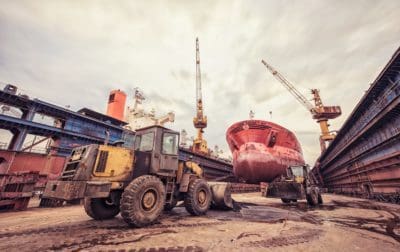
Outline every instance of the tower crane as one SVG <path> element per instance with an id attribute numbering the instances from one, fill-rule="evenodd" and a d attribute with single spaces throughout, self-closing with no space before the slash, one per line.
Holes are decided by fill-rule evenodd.
<path id="1" fill-rule="evenodd" d="M 263 60 L 261 61 L 277 80 L 281 82 L 284 86 L 302 105 L 306 107 L 308 111 L 312 114 L 312 118 L 318 122 L 321 130 L 320 140 L 321 152 L 325 151 L 328 144 L 335 138 L 336 134 L 334 131 L 330 131 L 329 128 L 328 120 L 336 118 L 341 115 L 341 110 L 340 106 L 324 106 L 320 97 L 318 89 L 311 89 L 311 94 L 313 95 L 314 105 L 303 95 L 282 75 L 270 65 L 265 61 Z"/>
<path id="2" fill-rule="evenodd" d="M 198 152 L 206 154 L 208 153 L 208 149 L 206 140 L 203 137 L 204 130 L 207 126 L 207 117 L 203 113 L 202 91 L 201 80 L 200 62 L 199 41 L 196 37 L 196 115 L 193 119 L 194 126 L 197 130 L 197 137 L 193 140 L 193 144 L 192 149 L 194 152 Z"/>

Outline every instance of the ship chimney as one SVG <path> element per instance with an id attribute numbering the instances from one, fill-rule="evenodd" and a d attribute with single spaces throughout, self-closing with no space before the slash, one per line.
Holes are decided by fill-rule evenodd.
<path id="1" fill-rule="evenodd" d="M 113 90 L 110 92 L 107 109 L 107 115 L 119 120 L 123 121 L 124 120 L 124 116 L 125 104 L 127 95 L 122 91 L 118 89 L 119 90 Z"/>

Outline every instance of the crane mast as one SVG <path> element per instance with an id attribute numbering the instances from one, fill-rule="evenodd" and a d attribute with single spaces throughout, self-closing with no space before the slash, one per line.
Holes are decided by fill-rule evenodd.
<path id="1" fill-rule="evenodd" d="M 207 141 L 203 139 L 204 128 L 208 127 L 207 126 L 207 117 L 203 113 L 202 90 L 201 79 L 200 62 L 199 41 L 196 37 L 196 117 L 193 118 L 193 122 L 194 126 L 197 130 L 197 137 L 194 139 L 192 148 L 194 152 L 204 153 L 204 154 L 208 153 Z"/>
<path id="2" fill-rule="evenodd" d="M 197 37 L 196 40 L 196 92 L 197 112 L 197 118 L 201 119 L 203 117 L 202 104 L 202 94 L 201 75 L 200 65 L 200 61 L 199 42 Z"/>
<path id="3" fill-rule="evenodd" d="M 341 110 L 340 106 L 324 106 L 320 97 L 318 89 L 310 89 L 313 96 L 314 105 L 308 101 L 306 97 L 299 92 L 288 80 L 270 65 L 265 61 L 263 60 L 261 61 L 277 80 L 281 82 L 284 86 L 302 105 L 306 107 L 308 111 L 312 114 L 312 118 L 318 122 L 321 130 L 320 141 L 321 152 L 325 151 L 327 146 L 336 136 L 335 132 L 330 131 L 329 128 L 328 119 L 332 119 L 336 118 L 341 115 Z"/>

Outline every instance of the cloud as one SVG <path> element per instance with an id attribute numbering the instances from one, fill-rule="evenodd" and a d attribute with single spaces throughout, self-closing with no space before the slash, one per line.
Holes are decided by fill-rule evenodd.
<path id="1" fill-rule="evenodd" d="M 332 129 L 338 129 L 366 90 L 398 47 L 400 39 L 400 17 L 397 12 L 400 7 L 399 1 L 306 1 L 240 1 L 87 1 L 2 1 L 0 8 L 0 82 L 17 84 L 22 92 L 62 106 L 69 105 L 75 110 L 85 106 L 104 113 L 110 89 L 121 89 L 131 94 L 133 88 L 140 87 L 148 97 L 145 104 L 150 110 L 153 106 L 160 115 L 171 110 L 176 112 L 176 122 L 170 126 L 177 130 L 185 128 L 191 136 L 196 133 L 191 119 L 195 114 L 195 38 L 199 36 L 200 46 L 204 108 L 209 120 L 205 133 L 210 146 L 218 145 L 226 151 L 225 130 L 234 122 L 248 118 L 249 109 L 255 110 L 257 118 L 271 120 L 268 112 L 272 110 L 272 120 L 296 133 L 303 147 L 305 158 L 312 164 L 319 154 L 318 126 L 311 118 L 309 113 L 265 68 L 260 62 L 262 57 L 280 72 L 306 97 L 311 99 L 310 88 L 319 88 L 325 105 L 342 105 L 343 115 L 339 118 L 331 121 Z"/>

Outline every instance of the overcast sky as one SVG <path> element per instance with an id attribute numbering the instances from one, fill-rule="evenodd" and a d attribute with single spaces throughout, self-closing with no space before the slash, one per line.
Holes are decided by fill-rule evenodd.
<path id="1" fill-rule="evenodd" d="M 30 1 L 0 0 L 0 82 L 16 84 L 26 94 L 63 106 L 70 105 L 74 111 L 84 106 L 105 113 L 108 94 L 111 89 L 119 89 L 132 93 L 133 87 L 139 87 L 147 97 L 144 107 L 156 109 L 159 114 L 173 110 L 176 114 L 176 122 L 169 126 L 177 130 L 184 128 L 192 135 L 196 134 L 192 122 L 195 111 L 195 37 L 199 37 L 200 45 L 204 108 L 209 122 L 204 134 L 211 147 L 217 144 L 228 152 L 225 136 L 226 129 L 233 123 L 248 118 L 249 111 L 253 110 L 257 119 L 271 120 L 268 112 L 272 110 L 272 121 L 290 129 L 297 135 L 308 163 L 313 164 L 319 153 L 319 128 L 305 108 L 299 104 L 281 84 L 275 80 L 260 62 L 262 58 L 274 66 L 306 96 L 310 98 L 309 88 L 319 88 L 325 105 L 341 105 L 344 115 L 331 122 L 332 129 L 338 129 L 400 44 L 400 1 L 281 1 L 66 1 Z"/>

